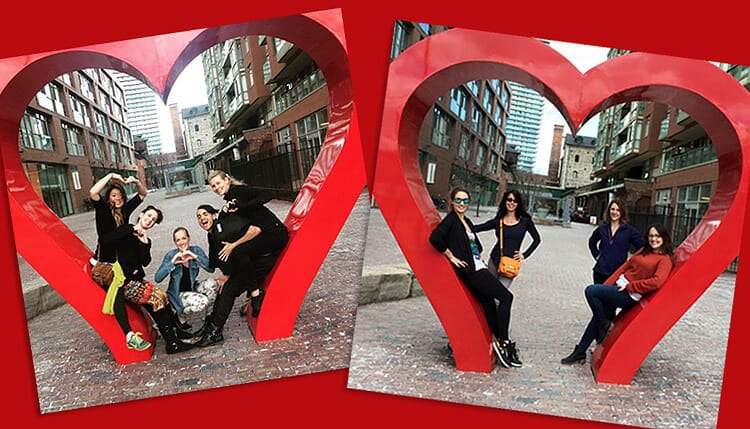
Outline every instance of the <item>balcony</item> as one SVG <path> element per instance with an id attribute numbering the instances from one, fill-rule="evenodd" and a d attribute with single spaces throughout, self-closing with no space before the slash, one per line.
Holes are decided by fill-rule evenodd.
<path id="1" fill-rule="evenodd" d="M 676 120 L 679 125 L 687 125 L 693 122 L 691 117 L 688 113 L 681 109 L 677 109 L 677 115 Z"/>
<path id="2" fill-rule="evenodd" d="M 612 160 L 614 162 L 619 160 L 629 155 L 638 153 L 640 140 L 638 139 L 634 139 L 626 142 L 616 147 L 615 155 Z"/>

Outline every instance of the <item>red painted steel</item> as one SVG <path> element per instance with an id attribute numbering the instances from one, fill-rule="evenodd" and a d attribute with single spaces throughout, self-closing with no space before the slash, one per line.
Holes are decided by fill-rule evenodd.
<path id="1" fill-rule="evenodd" d="M 573 130 L 579 129 L 586 120 L 607 107 L 627 101 L 645 100 L 668 104 L 688 112 L 704 127 L 714 142 L 719 159 L 719 181 L 708 212 L 693 232 L 676 251 L 676 266 L 666 284 L 619 320 L 615 329 L 594 357 L 593 368 L 598 382 L 627 384 L 652 348 L 701 295 L 740 251 L 740 235 L 748 190 L 747 151 L 740 150 L 750 139 L 750 94 L 730 76 L 708 62 L 642 53 L 635 53 L 613 59 L 583 74 L 553 49 L 535 39 L 461 29 L 452 29 L 429 37 L 410 47 L 391 63 L 389 70 L 373 191 L 384 217 L 442 323 L 452 345 L 458 370 L 489 372 L 493 366 L 489 333 L 480 308 L 458 279 L 448 261 L 430 246 L 427 238 L 440 219 L 424 185 L 417 158 L 417 137 L 425 114 L 438 97 L 461 83 L 478 79 L 498 79 L 515 81 L 538 91 L 556 106 Z M 581 332 L 570 332 L 572 339 Z M 514 313 L 513 320 L 522 320 Z"/>
<path id="2" fill-rule="evenodd" d="M 94 328 L 111 350 L 116 361 L 123 364 L 150 359 L 150 354 L 127 349 L 121 332 L 113 317 L 101 314 L 104 292 L 89 279 L 88 259 L 93 253 L 46 205 L 33 190 L 22 167 L 18 151 L 19 120 L 29 102 L 43 85 L 64 73 L 85 68 L 112 68 L 131 74 L 147 83 L 166 100 L 174 81 L 187 64 L 204 50 L 224 40 L 245 35 L 263 34 L 288 40 L 309 54 L 318 65 L 327 81 L 330 100 L 329 129 L 321 152 L 304 184 L 285 221 L 291 232 L 290 242 L 267 280 L 267 293 L 262 314 L 251 326 L 258 341 L 290 337 L 305 294 L 366 183 L 359 136 L 353 122 L 355 112 L 340 11 L 325 11 L 246 23 L 17 57 L 0 60 L 0 154 L 4 167 L 6 192 L 0 198 L 0 208 L 5 212 L 6 200 L 12 219 L 16 250 Z M 135 308 L 129 308 L 129 316 L 134 329 L 146 331 L 151 326 Z M 2 235 L 12 236 L 9 230 Z"/>

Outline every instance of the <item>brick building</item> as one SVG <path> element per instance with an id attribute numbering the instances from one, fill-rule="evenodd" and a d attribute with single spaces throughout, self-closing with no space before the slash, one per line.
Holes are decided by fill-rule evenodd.
<path id="1" fill-rule="evenodd" d="M 452 188 L 460 185 L 468 188 L 472 193 L 473 200 L 483 205 L 496 205 L 501 192 L 505 190 L 507 183 L 503 167 L 507 169 L 505 125 L 508 117 L 511 101 L 511 92 L 507 82 L 496 80 L 470 81 L 443 94 L 425 116 L 418 138 L 418 159 L 428 192 L 436 199 L 447 199 Z M 449 27 L 402 21 L 396 21 L 394 29 L 394 36 L 391 54 L 392 61 L 410 46 L 430 35 L 445 30 Z"/>
<path id="2" fill-rule="evenodd" d="M 125 124 L 127 110 L 122 88 L 109 70 L 87 69 L 67 73 L 46 84 L 31 101 L 21 121 L 19 136 L 19 150 L 21 159 L 32 186 L 54 212 L 61 217 L 87 210 L 88 189 L 100 178 L 112 171 L 118 172 L 122 175 L 144 177 L 136 166 L 131 130 Z M 134 185 L 128 185 L 128 193 L 135 192 Z"/>

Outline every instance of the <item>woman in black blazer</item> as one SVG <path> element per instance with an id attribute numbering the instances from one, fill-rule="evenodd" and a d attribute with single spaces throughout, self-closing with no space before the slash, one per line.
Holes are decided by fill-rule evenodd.
<path id="1" fill-rule="evenodd" d="M 505 367 L 520 367 L 522 364 L 518 357 L 515 343 L 510 341 L 508 331 L 513 294 L 488 272 L 486 263 L 481 258 L 482 246 L 471 222 L 465 215 L 469 207 L 470 199 L 469 193 L 465 188 L 457 187 L 450 194 L 449 212 L 431 234 L 430 241 L 433 247 L 445 255 L 454 267 L 459 278 L 478 300 L 484 311 L 489 326 L 494 336 L 493 347 L 500 363 Z M 499 305 L 494 302 L 497 298 Z"/>

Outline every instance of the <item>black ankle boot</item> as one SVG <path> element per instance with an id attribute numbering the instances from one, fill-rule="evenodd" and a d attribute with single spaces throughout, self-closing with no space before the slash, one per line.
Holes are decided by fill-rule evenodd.
<path id="1" fill-rule="evenodd" d="M 265 293 L 264 289 L 260 288 L 258 296 L 251 296 L 251 301 L 252 311 L 251 316 L 257 318 L 258 318 L 261 307 L 262 302 L 264 298 Z"/>
<path id="2" fill-rule="evenodd" d="M 217 326 L 211 321 L 207 321 L 206 325 L 205 330 L 199 341 L 195 343 L 196 346 L 201 347 L 205 347 L 209 346 L 223 343 L 224 339 L 223 336 L 222 329 Z"/>
<path id="3" fill-rule="evenodd" d="M 577 344 L 573 352 L 569 355 L 561 360 L 561 364 L 571 364 L 581 362 L 581 363 L 585 362 L 586 358 L 586 349 L 579 347 Z"/>

